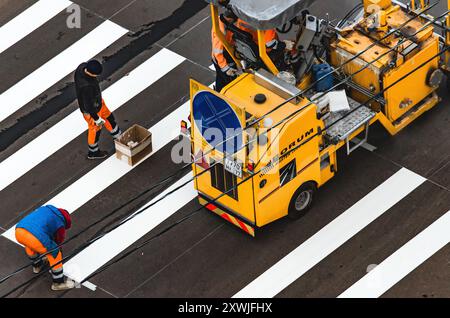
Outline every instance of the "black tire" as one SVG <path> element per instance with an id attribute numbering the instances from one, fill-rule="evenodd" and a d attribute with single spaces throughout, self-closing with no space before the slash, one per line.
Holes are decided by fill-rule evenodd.
<path id="1" fill-rule="evenodd" d="M 304 216 L 311 208 L 314 202 L 315 197 L 317 190 L 316 185 L 312 182 L 307 182 L 298 188 L 291 199 L 289 206 L 288 217 L 291 219 L 296 220 Z"/>

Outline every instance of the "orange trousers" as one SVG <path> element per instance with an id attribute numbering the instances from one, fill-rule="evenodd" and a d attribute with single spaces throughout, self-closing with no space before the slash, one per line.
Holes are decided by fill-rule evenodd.
<path id="1" fill-rule="evenodd" d="M 25 247 L 26 254 L 31 258 L 34 258 L 40 255 L 44 255 L 48 252 L 47 248 L 43 246 L 41 242 L 32 234 L 28 231 L 24 229 L 20 228 L 16 228 L 15 232 L 16 240 Z M 50 265 L 53 271 L 59 269 L 63 267 L 62 260 L 62 254 L 60 250 L 55 258 L 50 254 L 46 255 Z"/>
<path id="2" fill-rule="evenodd" d="M 83 115 L 88 125 L 88 144 L 91 146 L 96 146 L 96 145 L 98 141 L 98 134 L 101 130 L 102 128 L 100 125 L 100 127 L 95 124 L 95 120 L 88 114 L 83 113 Z M 105 120 L 105 124 L 104 125 L 109 132 L 111 133 L 115 127 L 112 127 L 111 123 L 107 120 L 111 116 L 111 112 L 106 105 L 103 99 L 102 101 L 102 106 L 98 114 L 99 117 Z"/>

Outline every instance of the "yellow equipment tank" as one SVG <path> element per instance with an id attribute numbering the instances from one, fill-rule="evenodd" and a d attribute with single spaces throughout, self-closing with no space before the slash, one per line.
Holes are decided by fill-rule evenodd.
<path id="1" fill-rule="evenodd" d="M 418 19 L 405 23 L 413 17 L 388 1 L 382 1 L 382 8 L 386 15 L 388 29 L 396 29 L 405 24 L 400 30 L 403 36 L 393 35 L 388 37 L 379 44 L 373 44 L 385 36 L 384 32 L 379 33 L 376 27 L 371 29 L 366 26 L 371 17 L 366 17 L 354 26 L 352 30 L 342 32 L 336 41 L 332 44 L 330 52 L 332 66 L 338 67 L 368 47 L 373 46 L 358 58 L 346 64 L 342 71 L 346 75 L 351 75 L 376 59 L 379 59 L 369 67 L 352 77 L 354 82 L 367 91 L 367 93 L 351 89 L 353 98 L 364 103 L 371 94 L 375 95 L 396 82 L 396 84 L 383 94 L 385 105 L 383 106 L 372 102 L 372 108 L 377 111 L 381 110 L 387 120 L 383 121 L 391 133 L 395 134 L 422 113 L 437 104 L 439 100 L 435 92 L 438 87 L 433 84 L 433 76 L 439 76 L 439 60 L 438 56 L 429 61 L 432 57 L 437 55 L 439 51 L 439 38 L 434 32 L 434 28 L 431 24 L 426 28 L 426 21 Z M 427 60 L 428 64 L 403 79 L 402 78 Z M 376 2 L 368 0 L 364 3 Z"/>

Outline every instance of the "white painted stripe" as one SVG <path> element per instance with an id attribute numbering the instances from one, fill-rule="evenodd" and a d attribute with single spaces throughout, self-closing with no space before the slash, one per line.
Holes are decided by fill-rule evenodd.
<path id="1" fill-rule="evenodd" d="M 416 268 L 450 242 L 450 211 L 449 211 L 390 256 L 343 293 L 338 298 L 374 298 L 379 297 L 387 291 Z"/>
<path id="2" fill-rule="evenodd" d="M 0 54 L 4 51 L 25 37 L 33 31 L 41 26 L 66 8 L 72 4 L 72 2 L 67 0 L 40 0 L 4 25 L 0 29 Z"/>
<path id="3" fill-rule="evenodd" d="M 132 167 L 119 160 L 114 156 L 110 157 L 57 195 L 45 204 L 50 204 L 63 207 L 71 213 L 75 211 L 94 197 L 135 168 L 144 161 L 162 148 L 179 135 L 180 131 L 179 124 L 182 118 L 185 118 L 189 112 L 189 108 L 190 102 L 187 102 L 148 130 L 152 131 L 152 140 L 153 152 L 136 165 Z M 12 228 L 1 235 L 15 242 L 14 228 Z"/>
<path id="4" fill-rule="evenodd" d="M 91 290 L 92 291 L 96 291 L 97 287 L 97 286 L 88 281 L 85 282 L 84 281 L 82 285 L 87 288 Z"/>
<path id="5" fill-rule="evenodd" d="M 234 298 L 264 298 L 273 297 L 279 293 L 330 254 L 401 200 L 426 180 L 422 177 L 406 169 L 403 168 L 387 180 L 318 232 L 273 266 L 235 295 Z"/>
<path id="6" fill-rule="evenodd" d="M 82 281 L 112 259 L 153 229 L 196 197 L 197 193 L 194 189 L 194 183 L 189 181 L 192 177 L 192 173 L 189 173 L 150 202 L 157 200 L 168 192 L 184 183 L 188 183 L 178 191 L 157 203 L 141 214 L 130 220 L 92 244 L 73 258 L 68 261 L 66 268 L 75 269 L 75 271 L 71 271 L 65 270 L 65 275 L 78 282 Z"/>
<path id="7" fill-rule="evenodd" d="M 87 127 L 81 113 L 77 110 L 72 113 L 55 125 L 12 155 L 0 163 L 0 191 L 16 180 L 41 162 L 85 131 Z M 124 77 L 114 84 L 104 92 L 103 96 L 110 110 L 113 111 L 140 93 L 184 61 L 184 58 L 166 49 L 162 50 Z M 114 171 L 105 170 L 108 172 L 100 174 L 91 185 L 99 184 L 103 179 L 107 184 L 108 180 L 103 178 Z M 81 193 L 88 191 L 84 188 L 80 188 L 84 190 L 79 192 L 74 192 L 69 195 L 78 198 Z M 79 206 L 75 204 L 70 205 L 70 201 L 64 203 L 62 206 L 71 205 L 66 209 L 73 210 L 73 206 Z M 120 171 L 123 171 L 124 167 L 120 166 Z"/>
<path id="8" fill-rule="evenodd" d="M 209 67 L 209 69 L 215 72 L 216 70 L 214 64 L 211 64 Z"/>
<path id="9" fill-rule="evenodd" d="M 77 66 L 82 62 L 92 58 L 128 32 L 127 30 L 110 21 L 106 21 L 74 44 L 52 59 L 33 72 L 0 95 L 0 121 L 5 119 L 38 96 L 41 93 L 55 84 L 77 68 Z"/>

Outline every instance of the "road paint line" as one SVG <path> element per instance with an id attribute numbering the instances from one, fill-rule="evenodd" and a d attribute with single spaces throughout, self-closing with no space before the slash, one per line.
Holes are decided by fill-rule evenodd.
<path id="1" fill-rule="evenodd" d="M 22 176 L 82 133 L 86 131 L 87 127 L 85 122 L 80 112 L 76 110 L 16 152 L 0 163 L 0 191 Z M 148 60 L 139 66 L 127 75 L 105 90 L 103 96 L 110 110 L 114 111 L 153 84 L 183 62 L 185 59 L 177 54 L 166 49 L 162 49 Z M 94 184 L 100 183 L 104 176 L 103 174 L 102 177 L 95 180 Z M 78 197 L 79 193 L 74 193 L 73 196 Z M 123 167 L 118 168 L 122 172 Z"/>
<path id="2" fill-rule="evenodd" d="M 214 64 L 211 64 L 209 67 L 209 69 L 215 72 L 216 72 L 216 70 Z"/>
<path id="3" fill-rule="evenodd" d="M 131 167 L 115 158 L 115 156 L 109 158 L 45 204 L 52 204 L 56 206 L 64 206 L 69 212 L 73 212 L 127 173 L 129 172 L 155 153 L 164 147 L 168 143 L 179 135 L 179 124 L 181 119 L 186 117 L 189 112 L 190 106 L 190 102 L 188 101 L 155 125 L 150 130 L 153 134 L 152 146 L 154 151 L 133 167 Z M 109 105 L 111 110 L 114 110 L 155 82 L 163 76 L 163 72 L 168 72 L 183 62 L 185 59 L 169 50 L 163 49 L 147 61 L 120 80 L 103 93 L 105 98 L 115 98 Z M 14 226 L 1 235 L 18 244 L 15 238 Z M 97 286 L 87 281 L 81 284 L 92 291 L 96 291 Z M 65 270 L 69 269 L 70 272 L 77 272 L 77 267 L 65 264 Z M 74 116 L 72 123 L 81 115 L 76 111 L 69 116 Z M 64 127 L 69 123 L 63 123 L 64 120 L 57 125 Z M 121 93 L 116 96 L 116 90 Z"/>
<path id="4" fill-rule="evenodd" d="M 84 282 L 83 281 L 82 285 L 87 288 L 90 289 L 90 290 L 95 292 L 97 288 L 97 286 L 88 281 Z"/>
<path id="5" fill-rule="evenodd" d="M 77 282 L 82 281 L 100 268 L 105 264 L 141 238 L 191 201 L 197 196 L 193 181 L 189 182 L 188 181 L 193 177 L 190 172 L 148 203 L 154 202 L 163 196 L 168 192 L 185 183 L 188 182 L 184 187 L 162 200 L 143 212 L 106 235 L 92 244 L 68 261 L 66 268 L 71 269 L 77 269 L 73 271 L 65 270 L 65 275 Z"/>
<path id="6" fill-rule="evenodd" d="M 66 8 L 73 4 L 71 1 L 65 0 L 40 0 L 8 22 L 0 28 L 0 53 L 1 53 L 13 45 L 44 24 Z"/>
<path id="7" fill-rule="evenodd" d="M 110 21 L 105 21 L 99 26 L 59 54 L 0 95 L 0 122 L 8 117 L 62 79 L 70 73 L 74 71 L 81 62 L 88 60 L 96 55 L 116 41 L 128 32 L 127 30 Z"/>
<path id="8" fill-rule="evenodd" d="M 134 169 L 165 146 L 179 135 L 180 131 L 179 124 L 182 118 L 185 118 L 189 112 L 190 102 L 187 102 L 181 106 L 169 115 L 149 129 L 152 133 L 152 140 L 153 152 L 145 157 L 142 161 L 132 167 L 113 156 L 107 159 L 72 184 L 46 203 L 62 207 L 72 213 L 108 187 Z M 14 227 L 1 235 L 15 242 Z"/>
<path id="9" fill-rule="evenodd" d="M 449 211 L 387 258 L 380 264 L 340 295 L 339 298 L 376 298 L 381 296 L 402 279 L 436 253 L 450 242 L 450 211 Z"/>
<path id="10" fill-rule="evenodd" d="M 236 298 L 267 298 L 275 296 L 355 235 L 405 197 L 423 183 L 426 179 L 406 169 L 404 167 L 327 225 L 257 278 L 234 296 Z"/>

